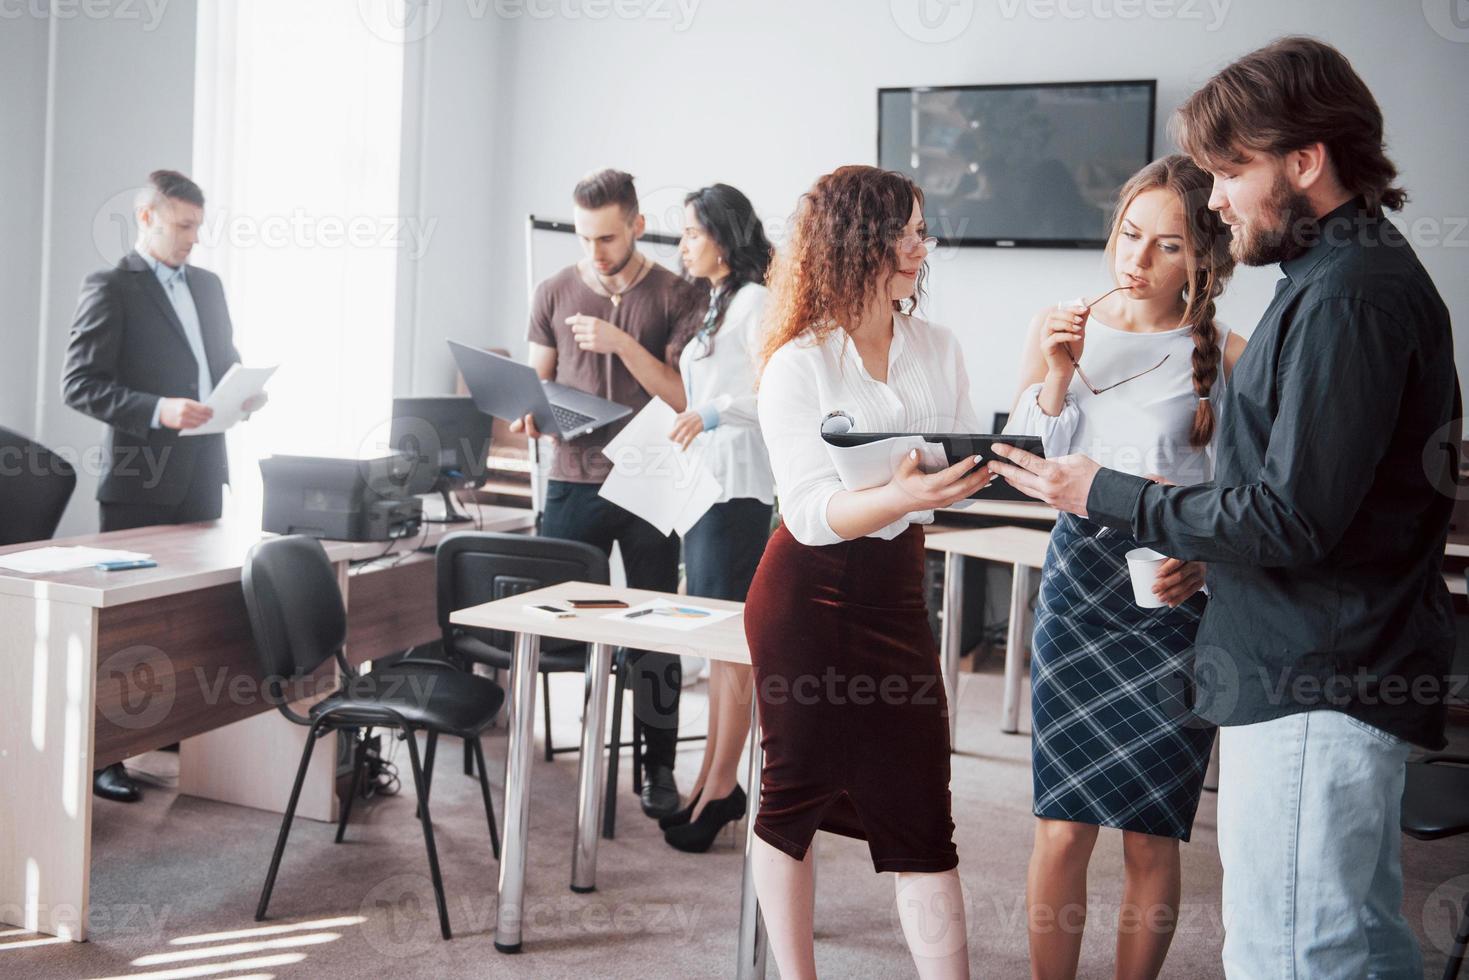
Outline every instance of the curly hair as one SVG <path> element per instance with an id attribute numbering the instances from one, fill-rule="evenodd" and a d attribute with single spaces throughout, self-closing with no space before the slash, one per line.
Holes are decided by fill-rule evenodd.
<path id="1" fill-rule="evenodd" d="M 1157 188 L 1173 192 L 1185 213 L 1183 244 L 1188 278 L 1181 297 L 1185 305 L 1182 323 L 1188 325 L 1195 347 L 1192 358 L 1192 380 L 1198 402 L 1190 433 L 1190 444 L 1197 449 L 1209 444 L 1215 431 L 1215 418 L 1209 397 L 1219 373 L 1222 356 L 1215 320 L 1215 300 L 1221 295 L 1235 268 L 1229 249 L 1230 233 L 1218 213 L 1208 207 L 1212 178 L 1186 155 L 1174 154 L 1153 161 L 1131 177 L 1119 193 L 1106 250 L 1109 260 L 1115 255 L 1117 239 L 1126 210 L 1141 193 Z"/>
<path id="2" fill-rule="evenodd" d="M 916 203 L 923 207 L 923 191 L 906 175 L 873 167 L 853 165 L 840 168 L 819 178 L 800 200 L 787 244 L 778 251 L 769 280 L 772 297 L 759 363 L 762 369 L 778 349 L 804 333 L 819 341 L 858 319 L 873 296 L 898 268 L 897 243 Z M 896 312 L 913 312 L 922 297 L 927 270 L 926 262 L 919 272 L 917 287 L 906 311 L 897 300 L 893 305 Z"/>

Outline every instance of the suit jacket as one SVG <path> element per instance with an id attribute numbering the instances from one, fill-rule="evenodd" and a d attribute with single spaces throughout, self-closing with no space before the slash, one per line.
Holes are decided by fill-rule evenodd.
<path id="1" fill-rule="evenodd" d="M 177 430 L 149 427 L 160 397 L 198 397 L 198 366 L 178 316 L 151 267 L 135 250 L 123 257 L 114 268 L 92 273 L 85 279 L 70 336 L 62 378 L 63 396 L 68 405 L 107 424 L 103 471 L 96 498 L 103 502 L 173 505 L 181 502 L 192 481 L 205 480 L 221 486 L 228 478 L 224 435 L 181 437 Z M 208 270 L 189 265 L 186 280 L 196 305 L 210 376 L 216 386 L 230 366 L 241 359 L 232 341 L 232 327 L 220 279 Z"/>

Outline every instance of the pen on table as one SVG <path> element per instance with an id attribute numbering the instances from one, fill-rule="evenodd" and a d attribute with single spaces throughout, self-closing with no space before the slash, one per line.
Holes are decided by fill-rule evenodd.
<path id="1" fill-rule="evenodd" d="M 657 611 L 655 607 L 646 609 L 634 611 L 625 615 L 623 619 L 631 619 L 650 614 Z"/>

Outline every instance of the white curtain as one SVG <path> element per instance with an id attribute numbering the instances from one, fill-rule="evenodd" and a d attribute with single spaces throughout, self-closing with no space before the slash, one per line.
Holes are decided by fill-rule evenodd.
<path id="1" fill-rule="evenodd" d="M 219 273 L 224 282 L 238 346 L 247 365 L 281 365 L 269 386 L 270 404 L 229 435 L 233 493 L 226 512 L 243 519 L 259 519 L 259 459 L 272 454 L 370 456 L 384 445 L 391 402 L 397 252 L 425 246 L 400 214 L 399 179 L 403 77 L 402 15 L 402 0 L 200 0 L 196 74 L 194 177 L 206 194 L 206 220 L 192 262 Z"/>

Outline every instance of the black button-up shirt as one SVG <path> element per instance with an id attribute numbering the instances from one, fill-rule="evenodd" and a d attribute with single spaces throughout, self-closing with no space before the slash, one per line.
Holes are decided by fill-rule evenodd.
<path id="1" fill-rule="evenodd" d="M 1195 645 L 1196 712 L 1222 725 L 1250 724 L 1318 708 L 1342 710 L 1368 724 L 1430 748 L 1443 747 L 1448 672 L 1454 648 L 1454 611 L 1440 571 L 1457 478 L 1460 402 L 1448 310 L 1399 229 L 1358 199 L 1322 218 L 1320 239 L 1305 253 L 1282 264 L 1284 276 L 1219 400 L 1215 479 L 1209 484 L 1172 488 L 1104 468 L 1098 473 L 1086 504 L 1091 520 L 1134 533 L 1140 543 L 1177 558 L 1207 562 L 1211 596 Z"/>

